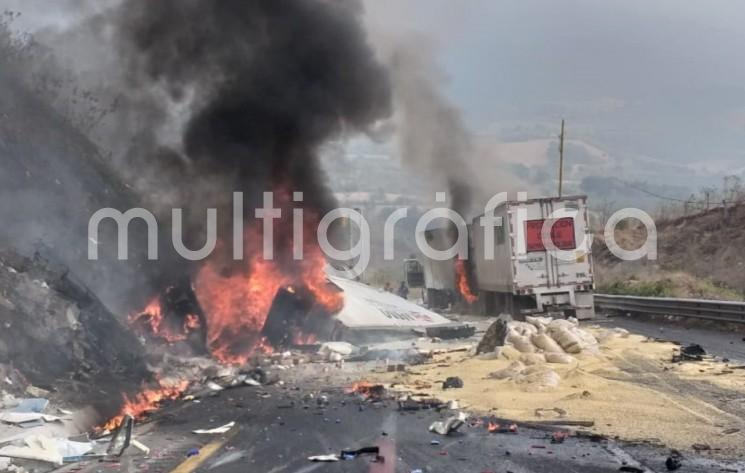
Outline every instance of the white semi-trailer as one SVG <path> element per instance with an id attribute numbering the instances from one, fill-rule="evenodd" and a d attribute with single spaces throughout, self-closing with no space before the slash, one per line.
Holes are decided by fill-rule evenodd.
<path id="1" fill-rule="evenodd" d="M 469 241 L 468 259 L 461 267 L 466 269 L 470 292 L 478 293 L 478 300 L 469 305 L 479 312 L 489 315 L 507 312 L 517 317 L 532 313 L 569 316 L 585 319 L 594 317 L 593 298 L 593 271 L 590 247 L 592 239 L 588 224 L 586 196 L 568 196 L 502 202 L 490 213 L 493 219 L 501 218 L 501 223 L 487 224 L 492 219 L 483 215 L 476 217 L 468 227 Z M 444 307 L 440 299 L 447 301 L 446 295 L 465 292 L 460 286 L 455 260 L 433 261 L 420 255 L 421 267 L 412 260 L 407 261 L 406 270 L 411 287 L 420 287 L 412 281 L 423 281 L 429 305 L 434 308 Z M 448 248 L 456 240 L 452 228 L 425 231 L 426 239 L 435 249 Z M 415 278 L 414 270 L 409 268 L 419 268 Z"/>
<path id="2" fill-rule="evenodd" d="M 480 304 L 486 313 L 510 312 L 516 315 L 532 312 L 561 314 L 584 319 L 593 317 L 593 273 L 591 247 L 592 236 L 589 229 L 586 196 L 567 196 L 504 202 L 494 210 L 493 216 L 502 218 L 502 226 L 484 227 L 481 216 L 475 218 L 469 227 L 470 249 L 469 260 L 473 283 L 478 288 Z"/>

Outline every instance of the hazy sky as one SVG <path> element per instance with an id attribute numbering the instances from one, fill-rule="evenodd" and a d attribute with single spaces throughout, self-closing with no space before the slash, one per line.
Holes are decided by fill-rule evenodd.
<path id="1" fill-rule="evenodd" d="M 365 0 L 368 24 L 379 34 L 416 33 L 430 38 L 445 76 L 445 89 L 475 133 L 494 133 L 506 141 L 553 135 L 561 117 L 566 117 L 573 135 L 607 149 L 611 154 L 645 156 L 677 162 L 745 162 L 745 2 L 734 0 Z M 0 0 L 0 10 L 8 8 L 24 12 L 20 25 L 31 29 L 48 25 L 63 26 L 92 6 L 99 8 L 113 0 Z"/>
<path id="2" fill-rule="evenodd" d="M 460 105 L 475 132 L 499 130 L 507 139 L 526 135 L 515 131 L 517 124 L 535 134 L 555 129 L 561 116 L 567 117 L 573 133 L 608 148 L 613 153 L 632 153 L 681 162 L 720 160 L 740 160 L 745 164 L 745 3 L 735 0 L 510 0 L 368 0 L 366 4 L 374 28 L 395 31 L 418 31 L 432 38 L 449 81 L 448 90 L 454 102 Z"/>

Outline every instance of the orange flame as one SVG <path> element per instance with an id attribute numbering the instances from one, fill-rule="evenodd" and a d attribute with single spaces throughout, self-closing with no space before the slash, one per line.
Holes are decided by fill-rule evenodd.
<path id="1" fill-rule="evenodd" d="M 370 382 L 362 380 L 354 383 L 349 388 L 345 389 L 348 394 L 357 393 L 361 395 L 365 398 L 372 398 L 379 399 L 383 397 L 385 393 L 385 389 L 383 385 L 370 383 Z"/>
<path id="2" fill-rule="evenodd" d="M 191 314 L 187 314 L 184 323 L 184 331 L 187 332 L 199 329 L 202 326 L 197 315 Z"/>
<path id="3" fill-rule="evenodd" d="M 261 333 L 275 298 L 280 288 L 295 293 L 309 293 L 315 303 L 330 313 L 337 312 L 343 306 L 343 294 L 328 282 L 325 271 L 326 260 L 315 238 L 318 217 L 309 210 L 303 221 L 302 259 L 295 259 L 294 248 L 287 236 L 295 236 L 295 230 L 286 219 L 278 221 L 283 227 L 278 231 L 276 240 L 281 244 L 281 251 L 276 251 L 272 259 L 264 259 L 262 223 L 257 221 L 247 226 L 244 235 L 245 263 L 238 263 L 227 255 L 228 248 L 221 244 L 218 248 L 222 254 L 208 260 L 199 269 L 193 281 L 193 288 L 204 314 L 206 327 L 200 327 L 199 317 L 188 315 L 181 330 L 166 321 L 158 299 L 153 300 L 143 312 L 130 318 L 131 322 L 138 322 L 151 332 L 171 342 L 184 340 L 191 331 L 201 328 L 206 330 L 207 347 L 215 358 L 224 364 L 243 365 L 253 354 L 271 352 L 272 348 Z M 290 193 L 281 185 L 275 193 L 276 206 L 286 209 L 290 201 Z M 312 341 L 311 334 L 292 334 L 302 341 Z M 307 292 L 295 292 L 302 287 Z"/>
<path id="4" fill-rule="evenodd" d="M 247 248 L 247 264 L 243 271 L 234 271 L 226 274 L 216 261 L 209 261 L 199 270 L 193 287 L 207 318 L 207 338 L 211 354 L 222 363 L 234 365 L 244 364 L 253 354 L 272 351 L 261 334 L 276 294 L 281 288 L 290 288 L 293 293 L 295 286 L 305 286 L 312 295 L 316 303 L 333 313 L 339 310 L 343 303 L 343 295 L 329 286 L 324 269 L 326 262 L 319 248 L 305 242 L 304 259 L 295 262 L 296 271 L 291 274 L 282 268 L 277 261 L 264 259 L 262 251 L 257 251 L 253 248 Z M 259 227 L 252 227 L 247 230 L 246 238 L 247 244 L 261 240 Z"/>
<path id="5" fill-rule="evenodd" d="M 190 382 L 183 380 L 171 384 L 159 380 L 160 387 L 152 389 L 145 389 L 131 399 L 125 393 L 123 396 L 124 400 L 124 404 L 118 415 L 112 418 L 101 427 L 101 430 L 113 431 L 120 426 L 125 416 L 129 415 L 137 419 L 141 419 L 149 413 L 158 409 L 162 402 L 178 398 L 187 388 Z"/>
<path id="6" fill-rule="evenodd" d="M 189 334 L 199 329 L 201 325 L 198 316 L 192 314 L 188 314 L 185 319 L 180 331 L 171 327 L 164 322 L 164 316 L 159 297 L 155 297 L 142 311 L 132 314 L 128 317 L 129 323 L 146 332 L 157 337 L 165 340 L 170 343 L 186 340 Z"/>
<path id="7" fill-rule="evenodd" d="M 460 293 L 463 297 L 469 304 L 475 302 L 479 297 L 473 293 L 468 283 L 466 272 L 465 264 L 464 260 L 456 259 L 455 261 L 456 281 L 457 287 Z"/>
<path id="8" fill-rule="evenodd" d="M 297 333 L 293 335 L 292 342 L 295 345 L 312 345 L 316 343 L 317 337 L 313 334 Z"/>
<path id="9" fill-rule="evenodd" d="M 306 257 L 301 263 L 302 282 L 312 294 L 318 304 L 330 313 L 338 312 L 343 306 L 344 301 L 342 293 L 336 290 L 330 288 L 325 272 L 326 260 L 319 247 L 313 246 L 305 249 Z"/>
<path id="10" fill-rule="evenodd" d="M 263 341 L 260 334 L 276 293 L 281 287 L 289 282 L 285 276 L 276 270 L 272 262 L 255 255 L 248 263 L 248 271 L 223 276 L 216 264 L 208 263 L 198 272 L 195 287 L 198 299 L 208 319 L 207 336 L 209 347 L 214 357 L 225 364 L 243 364 L 261 346 Z"/>

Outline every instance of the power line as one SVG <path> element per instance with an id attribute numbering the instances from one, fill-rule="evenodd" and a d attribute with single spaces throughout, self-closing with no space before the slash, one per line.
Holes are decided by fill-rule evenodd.
<path id="1" fill-rule="evenodd" d="M 689 199 L 681 199 L 663 195 L 656 193 L 635 185 L 629 182 L 617 178 L 613 178 L 617 181 L 621 183 L 627 187 L 634 189 L 643 193 L 659 199 L 677 202 L 692 205 L 697 203 L 696 201 Z M 718 204 L 733 205 L 737 205 L 745 202 L 745 198 L 732 201 L 724 200 L 716 202 Z"/>

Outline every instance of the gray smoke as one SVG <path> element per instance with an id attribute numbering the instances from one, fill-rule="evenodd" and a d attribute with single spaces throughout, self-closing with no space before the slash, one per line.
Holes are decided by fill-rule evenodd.
<path id="1" fill-rule="evenodd" d="M 470 167 L 473 150 L 470 136 L 463 124 L 459 110 L 450 103 L 440 90 L 441 84 L 437 82 L 440 75 L 428 50 L 415 40 L 393 42 L 387 60 L 394 88 L 395 100 L 398 114 L 397 127 L 401 158 L 404 165 L 410 169 L 439 180 L 438 184 L 447 186 L 451 208 L 465 216 L 470 208 L 475 181 Z"/>

